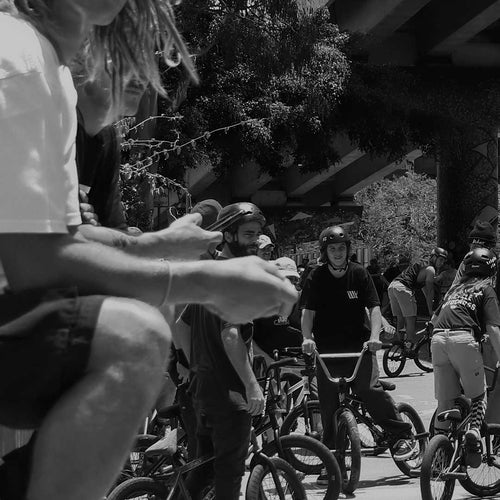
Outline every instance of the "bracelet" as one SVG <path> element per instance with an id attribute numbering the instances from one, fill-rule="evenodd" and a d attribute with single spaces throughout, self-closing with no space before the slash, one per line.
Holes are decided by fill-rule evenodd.
<path id="1" fill-rule="evenodd" d="M 171 290 L 172 284 L 172 278 L 171 265 L 169 261 L 165 259 L 161 259 L 161 262 L 166 264 L 167 268 L 167 273 L 168 275 L 167 280 L 168 280 L 164 290 L 163 298 L 160 303 L 160 306 L 164 304 L 168 301 Z"/>

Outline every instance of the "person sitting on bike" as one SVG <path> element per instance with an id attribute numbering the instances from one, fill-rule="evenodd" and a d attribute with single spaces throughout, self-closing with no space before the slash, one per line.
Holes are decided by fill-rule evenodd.
<path id="1" fill-rule="evenodd" d="M 341 226 L 333 226 L 325 229 L 321 234 L 319 240 L 322 264 L 312 271 L 306 281 L 302 294 L 302 317 L 303 351 L 308 355 L 316 349 L 321 353 L 359 352 L 366 343 L 370 352 L 363 358 L 360 369 L 354 383 L 354 388 L 359 397 L 363 400 L 374 421 L 387 431 L 395 460 L 408 460 L 413 454 L 415 450 L 410 440 L 410 424 L 403 422 L 394 402 L 390 395 L 382 389 L 378 376 L 378 366 L 375 352 L 382 347 L 379 337 L 381 326 L 381 317 L 379 301 L 375 287 L 368 272 L 362 265 L 348 261 L 351 239 Z M 322 370 L 318 369 L 317 373 L 318 389 L 324 433 L 323 441 L 331 449 L 335 447 L 333 416 L 339 405 L 338 395 L 333 390 Z M 357 359 L 324 359 L 329 371 L 335 376 L 351 376 Z M 365 325 L 366 309 L 368 309 L 370 327 Z"/>
<path id="2" fill-rule="evenodd" d="M 228 323 L 220 318 L 215 311 L 201 305 L 189 304 L 176 324 L 176 336 L 189 338 L 190 347 L 184 342 L 183 349 L 188 357 L 192 382 L 190 386 L 198 419 L 197 426 L 197 457 L 215 454 L 214 470 L 215 476 L 215 495 L 218 500 L 238 500 L 248 452 L 252 416 L 261 414 L 264 408 L 264 399 L 262 391 L 253 373 L 250 358 L 253 324 L 249 323 L 241 325 Z M 234 215 L 236 220 L 223 230 L 224 242 L 222 252 L 214 260 L 223 260 L 257 254 L 258 246 L 257 241 L 266 223 L 264 216 L 258 207 L 251 203 L 235 203 L 226 206 L 219 212 L 218 221 Z M 194 499 L 207 482 L 209 474 L 205 469 L 194 472 L 188 479 L 189 489 Z"/>
<path id="3" fill-rule="evenodd" d="M 459 282 L 451 288 L 444 301 L 440 306 L 433 321 L 434 327 L 431 348 L 434 373 L 435 396 L 438 403 L 437 414 L 454 407 L 454 401 L 463 391 L 465 396 L 472 399 L 470 427 L 465 434 L 465 441 L 468 452 L 470 466 L 477 467 L 481 464 L 480 445 L 480 429 L 486 412 L 485 375 L 479 342 L 484 332 L 488 334 L 497 355 L 500 356 L 500 312 L 496 295 L 491 283 L 491 278 L 495 273 L 497 258 L 491 250 L 483 248 L 476 248 L 468 253 L 463 260 L 462 277 Z M 434 422 L 436 431 L 445 430 L 445 423 Z"/>
<path id="4" fill-rule="evenodd" d="M 391 282 L 388 289 L 389 298 L 393 315 L 397 317 L 397 330 L 398 332 L 405 328 L 407 338 L 412 340 L 416 330 L 417 310 L 416 291 L 422 289 L 425 296 L 430 318 L 433 313 L 434 292 L 434 280 L 436 273 L 446 261 L 448 257 L 448 252 L 442 248 L 437 247 L 432 250 L 428 263 L 420 261 L 413 263 Z"/>

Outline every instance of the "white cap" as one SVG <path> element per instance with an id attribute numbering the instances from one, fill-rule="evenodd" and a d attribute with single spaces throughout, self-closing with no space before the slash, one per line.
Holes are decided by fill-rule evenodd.
<path id="1" fill-rule="evenodd" d="M 271 239 L 266 235 L 263 234 L 259 236 L 257 241 L 259 250 L 260 249 L 263 249 L 270 245 L 274 247 L 275 246 Z"/>
<path id="2" fill-rule="evenodd" d="M 285 277 L 292 277 L 301 278 L 297 271 L 297 266 L 293 259 L 286 257 L 281 257 L 273 261 L 278 268 L 281 274 Z"/>

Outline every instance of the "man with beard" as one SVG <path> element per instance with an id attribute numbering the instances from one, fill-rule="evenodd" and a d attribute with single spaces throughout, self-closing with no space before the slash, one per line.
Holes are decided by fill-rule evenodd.
<path id="1" fill-rule="evenodd" d="M 260 387 L 253 373 L 250 356 L 253 328 L 252 324 L 237 325 L 228 323 L 202 306 L 194 304 L 187 306 L 177 324 L 177 334 L 184 352 L 188 352 L 192 383 L 190 389 L 193 395 L 198 420 L 196 453 L 198 457 L 215 453 L 214 471 L 215 475 L 215 495 L 218 500 L 238 500 L 248 450 L 252 415 L 259 415 L 263 410 L 265 401 Z M 222 208 L 217 221 L 226 221 L 226 227 L 223 231 L 224 241 L 222 250 L 215 260 L 221 260 L 257 254 L 258 246 L 257 241 L 265 225 L 266 221 L 260 209 L 251 203 L 235 203 Z M 210 470 L 196 470 L 188 480 L 191 495 L 195 499 L 210 478 Z"/>

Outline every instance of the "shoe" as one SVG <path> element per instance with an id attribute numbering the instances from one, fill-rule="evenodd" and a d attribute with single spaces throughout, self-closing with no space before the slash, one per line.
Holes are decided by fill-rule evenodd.
<path id="1" fill-rule="evenodd" d="M 479 467 L 482 461 L 482 451 L 481 438 L 479 430 L 475 428 L 470 428 L 472 429 L 467 430 L 464 436 L 464 442 L 466 454 L 466 465 L 470 467 L 475 468 Z"/>
<path id="2" fill-rule="evenodd" d="M 323 486 L 328 486 L 329 482 L 329 479 L 327 473 L 326 468 L 322 468 L 321 472 L 316 481 L 317 484 Z"/>
<path id="3" fill-rule="evenodd" d="M 406 461 L 415 458 L 418 454 L 418 447 L 417 442 L 413 439 L 399 439 L 392 447 L 392 456 L 395 461 Z"/>

